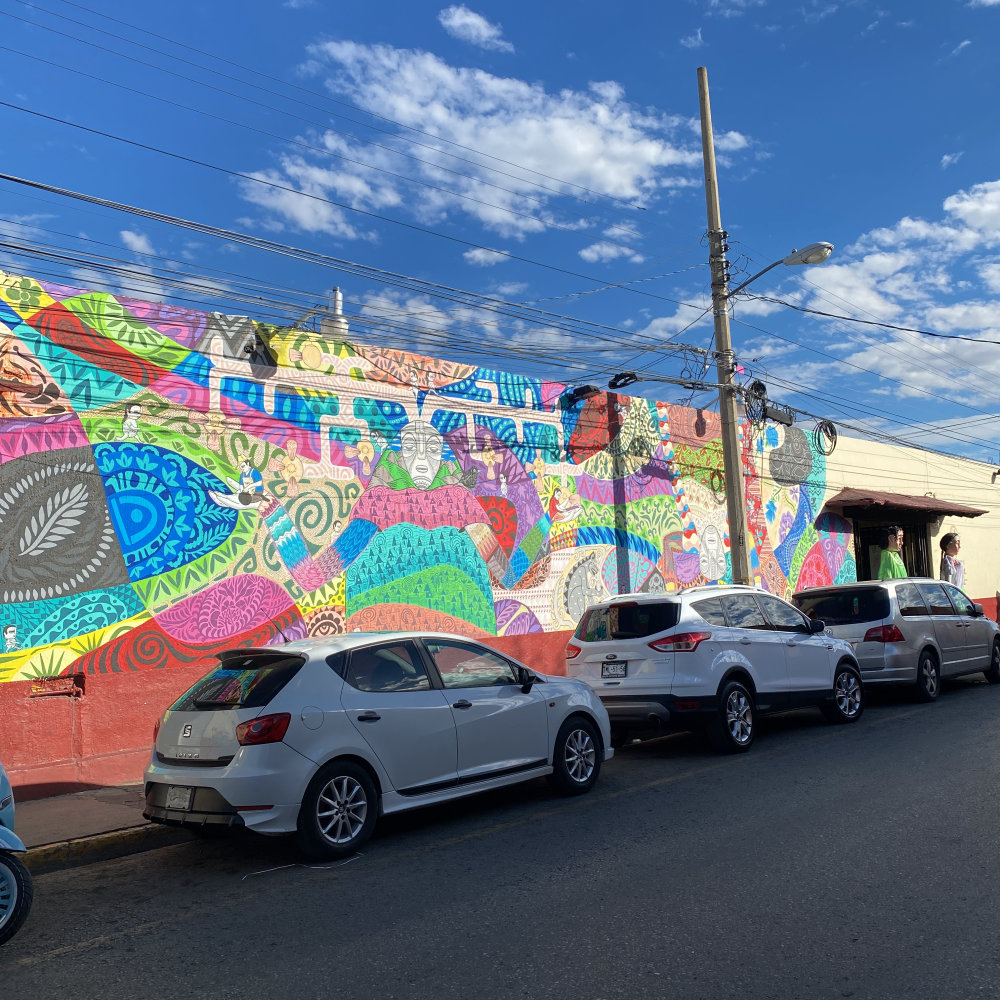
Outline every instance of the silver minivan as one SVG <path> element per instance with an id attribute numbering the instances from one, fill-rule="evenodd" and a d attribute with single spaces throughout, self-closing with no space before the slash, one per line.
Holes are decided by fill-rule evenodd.
<path id="1" fill-rule="evenodd" d="M 849 641 L 855 650 L 865 684 L 882 683 L 913 683 L 919 700 L 932 701 L 939 695 L 941 677 L 983 672 L 990 683 L 1000 683 L 1000 627 L 985 616 L 982 606 L 971 601 L 963 591 L 953 585 L 927 578 L 909 578 L 880 581 L 868 581 L 806 589 L 795 594 L 791 601 L 809 617 L 823 621 L 831 634 Z"/>

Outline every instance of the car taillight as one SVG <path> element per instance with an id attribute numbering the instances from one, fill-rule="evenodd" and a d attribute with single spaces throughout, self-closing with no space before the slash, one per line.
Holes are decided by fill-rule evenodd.
<path id="1" fill-rule="evenodd" d="M 565 658 L 568 660 L 574 658 L 580 654 L 581 648 L 572 644 L 568 644 L 565 653 Z"/>
<path id="2" fill-rule="evenodd" d="M 154 724 L 154 736 L 153 741 L 155 745 L 161 725 L 162 720 L 158 718 Z"/>
<path id="3" fill-rule="evenodd" d="M 283 739 L 290 722 L 290 713 L 280 713 L 259 717 L 236 726 L 236 735 L 239 743 L 244 746 L 279 742 Z"/>
<path id="4" fill-rule="evenodd" d="M 694 651 L 702 641 L 711 638 L 711 632 L 687 632 L 673 635 L 648 643 L 649 647 L 658 651 Z"/>
<path id="5" fill-rule="evenodd" d="M 894 642 L 904 642 L 905 640 L 903 635 L 897 626 L 893 625 L 885 625 L 871 628 L 866 633 L 863 640 L 865 642 L 881 642 L 885 643 Z"/>

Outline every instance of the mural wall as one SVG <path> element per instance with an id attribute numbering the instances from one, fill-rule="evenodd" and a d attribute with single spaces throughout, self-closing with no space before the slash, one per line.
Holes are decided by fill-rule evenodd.
<path id="1" fill-rule="evenodd" d="M 416 627 L 474 635 L 506 635 L 572 628 L 587 602 L 618 592 L 665 590 L 728 578 L 729 555 L 718 415 L 606 392 L 567 407 L 565 385 L 348 342 L 342 318 L 334 337 L 0 274 L 0 681 L 53 675 L 162 668 L 203 658 L 223 648 L 348 631 Z M 826 489 L 825 460 L 805 432 L 744 426 L 743 453 L 757 574 L 771 592 L 855 577 L 849 523 L 819 513 Z"/>

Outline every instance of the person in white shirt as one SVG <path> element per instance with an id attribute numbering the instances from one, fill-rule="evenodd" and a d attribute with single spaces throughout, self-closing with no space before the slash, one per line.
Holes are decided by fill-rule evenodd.
<path id="1" fill-rule="evenodd" d="M 960 547 L 960 539 L 957 533 L 947 532 L 941 537 L 939 544 L 942 552 L 940 568 L 940 579 L 959 587 L 964 586 L 964 563 L 958 558 Z"/>

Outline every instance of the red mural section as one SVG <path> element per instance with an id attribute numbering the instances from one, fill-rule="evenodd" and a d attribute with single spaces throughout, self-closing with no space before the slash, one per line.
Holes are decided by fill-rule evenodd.
<path id="1" fill-rule="evenodd" d="M 305 634 L 305 626 L 297 608 L 292 608 L 268 623 L 234 636 L 199 645 L 183 642 L 170 635 L 155 621 L 150 621 L 132 629 L 126 634 L 75 660 L 62 671 L 63 675 L 82 674 L 86 675 L 151 670 L 189 665 L 196 662 L 206 664 L 216 654 L 232 647 L 269 645 L 287 638 L 299 638 Z"/>

